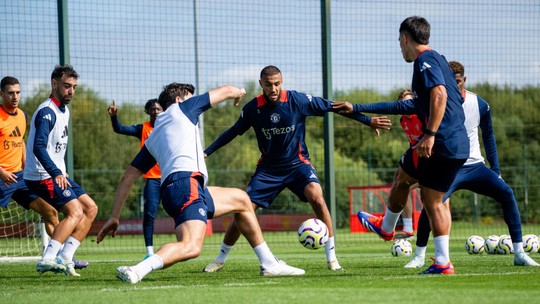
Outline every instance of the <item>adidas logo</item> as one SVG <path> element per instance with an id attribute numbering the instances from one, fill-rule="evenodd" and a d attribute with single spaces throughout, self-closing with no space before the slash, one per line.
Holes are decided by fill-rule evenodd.
<path id="1" fill-rule="evenodd" d="M 431 68 L 431 64 L 430 66 L 427 62 L 424 62 L 422 65 L 421 70 L 420 68 L 420 72 L 422 72 L 427 69 Z"/>
<path id="2" fill-rule="evenodd" d="M 63 133 L 61 137 L 62 138 L 64 138 L 68 136 L 68 128 L 69 127 L 65 126 Z"/>
<path id="3" fill-rule="evenodd" d="M 43 116 L 43 120 L 44 119 L 51 121 L 52 120 L 52 116 L 50 114 L 46 114 L 48 115 Z"/>
<path id="4" fill-rule="evenodd" d="M 22 135 L 17 125 L 14 130 L 13 130 L 11 134 L 9 134 L 9 137 L 21 137 Z"/>

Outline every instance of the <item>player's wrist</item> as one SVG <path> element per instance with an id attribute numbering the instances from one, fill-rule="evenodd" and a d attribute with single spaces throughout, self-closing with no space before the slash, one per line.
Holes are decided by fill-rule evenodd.
<path id="1" fill-rule="evenodd" d="M 426 135 L 431 136 L 436 136 L 436 132 L 435 132 L 431 130 L 426 128 L 423 133 Z"/>

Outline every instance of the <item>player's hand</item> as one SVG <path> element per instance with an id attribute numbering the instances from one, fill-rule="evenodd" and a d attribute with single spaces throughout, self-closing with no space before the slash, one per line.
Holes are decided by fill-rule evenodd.
<path id="1" fill-rule="evenodd" d="M 370 126 L 376 134 L 379 137 L 380 133 L 379 129 L 384 130 L 390 130 L 390 128 L 392 124 L 390 118 L 389 120 L 387 116 L 382 116 L 378 117 L 374 117 L 371 119 Z"/>
<path id="2" fill-rule="evenodd" d="M 112 232 L 111 235 L 114 238 L 116 234 L 117 230 L 119 226 L 119 219 L 110 217 L 106 223 L 103 226 L 99 232 L 97 238 L 96 242 L 99 244 L 108 234 L 110 232 Z"/>
<path id="3" fill-rule="evenodd" d="M 335 111 L 336 112 L 340 114 L 349 114 L 353 113 L 353 106 L 351 103 L 347 102 L 334 102 L 333 101 L 332 106 Z"/>
<path id="4" fill-rule="evenodd" d="M 234 105 L 235 107 L 238 106 L 241 100 L 246 93 L 245 89 L 243 88 L 241 88 L 239 94 L 239 96 L 234 99 Z"/>
<path id="5" fill-rule="evenodd" d="M 60 176 L 56 176 L 54 179 L 57 185 L 63 190 L 65 190 L 69 185 L 71 188 L 71 185 L 67 179 L 64 175 L 58 175 Z"/>
<path id="6" fill-rule="evenodd" d="M 113 98 L 112 103 L 108 108 L 108 112 L 111 117 L 117 116 L 118 108 L 115 104 L 115 100 Z"/>
<path id="7" fill-rule="evenodd" d="M 417 144 L 412 147 L 415 151 L 416 150 L 417 154 L 419 157 L 428 158 L 432 155 L 432 149 L 435 141 L 435 137 L 434 136 L 424 135 Z"/>
<path id="8" fill-rule="evenodd" d="M 8 171 L 1 168 L 0 169 L 0 178 L 2 181 L 6 186 L 13 183 L 17 183 L 16 176 L 14 173 Z"/>

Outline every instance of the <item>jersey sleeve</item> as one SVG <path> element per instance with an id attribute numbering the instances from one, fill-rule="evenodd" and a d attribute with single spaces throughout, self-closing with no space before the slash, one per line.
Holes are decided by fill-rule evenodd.
<path id="1" fill-rule="evenodd" d="M 142 124 L 137 124 L 129 126 L 123 126 L 119 121 L 118 116 L 111 116 L 111 122 L 114 132 L 119 134 L 137 137 L 138 138 L 140 139 L 142 135 Z"/>
<path id="2" fill-rule="evenodd" d="M 53 161 L 50 157 L 47 151 L 48 139 L 50 133 L 54 126 L 56 122 L 56 114 L 51 108 L 46 107 L 43 108 L 36 114 L 34 122 L 35 134 L 34 139 L 33 152 L 37 159 L 50 176 L 53 178 L 63 174 L 61 170 L 55 165 Z"/>
<path id="3" fill-rule="evenodd" d="M 294 98 L 298 101 L 301 112 L 306 116 L 324 116 L 328 112 L 333 112 L 337 111 L 332 107 L 332 101 L 323 98 L 300 93 L 294 91 L 290 91 Z M 339 114 L 345 117 L 358 121 L 364 124 L 369 126 L 371 122 L 371 118 L 361 113 L 353 113 L 351 114 Z"/>
<path id="4" fill-rule="evenodd" d="M 430 89 L 438 85 L 444 85 L 446 84 L 442 70 L 440 64 L 433 56 L 430 51 L 429 53 L 426 53 L 426 56 L 420 56 L 418 63 L 420 65 L 420 69 L 423 81 L 426 88 Z"/>
<path id="5" fill-rule="evenodd" d="M 252 102 L 245 105 L 240 114 L 240 116 L 233 126 L 228 129 L 219 136 L 204 152 L 208 156 L 217 150 L 224 146 L 230 142 L 239 135 L 243 135 L 246 131 L 250 129 L 251 125 L 249 121 L 249 117 L 250 109 L 254 102 Z"/>
<path id="6" fill-rule="evenodd" d="M 500 167 L 498 159 L 498 152 L 492 124 L 491 113 L 489 105 L 486 101 L 479 97 L 477 97 L 479 106 L 480 118 L 480 128 L 482 131 L 482 138 L 487 159 L 490 165 L 491 169 L 499 175 L 500 175 Z"/>
<path id="7" fill-rule="evenodd" d="M 139 152 L 135 157 L 131 163 L 131 167 L 132 166 L 144 173 L 146 173 L 153 167 L 154 167 L 157 162 L 153 156 L 152 156 L 144 144 L 143 146 Z"/>
<path id="8" fill-rule="evenodd" d="M 411 99 L 412 100 L 405 100 L 389 102 L 382 102 L 367 104 L 353 104 L 353 113 L 358 113 L 362 112 L 366 113 L 389 114 L 415 114 L 417 110 L 418 103 Z"/>
<path id="9" fill-rule="evenodd" d="M 199 115 L 205 111 L 211 108 L 209 93 L 206 93 L 201 95 L 191 97 L 183 102 L 178 104 L 178 105 L 182 111 L 189 119 L 193 124 L 197 124 Z"/>

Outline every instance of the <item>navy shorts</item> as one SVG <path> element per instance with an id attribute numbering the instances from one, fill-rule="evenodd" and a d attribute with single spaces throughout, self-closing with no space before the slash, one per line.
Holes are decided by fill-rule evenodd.
<path id="1" fill-rule="evenodd" d="M 71 185 L 67 187 L 63 191 L 51 178 L 41 181 L 37 181 L 25 180 L 26 184 L 30 190 L 39 196 L 52 206 L 57 210 L 58 210 L 70 201 L 78 198 L 86 193 L 83 188 L 79 186 L 76 182 L 68 178 L 66 178 Z"/>
<path id="2" fill-rule="evenodd" d="M 175 221 L 175 227 L 189 220 L 200 220 L 206 223 L 208 219 L 212 219 L 215 211 L 214 202 L 208 190 L 204 185 L 204 181 L 203 176 L 197 173 L 185 172 L 177 172 L 168 176 L 162 186 L 162 203 L 165 210 Z"/>
<path id="3" fill-rule="evenodd" d="M 455 159 L 438 157 L 434 154 L 429 158 L 419 158 L 416 162 L 415 157 L 415 151 L 410 147 L 403 155 L 400 161 L 401 168 L 409 175 L 418 181 L 420 185 L 442 192 L 447 192 L 452 184 L 458 172 L 467 159 Z"/>
<path id="4" fill-rule="evenodd" d="M 38 196 L 34 194 L 29 190 L 24 181 L 23 176 L 23 170 L 15 172 L 17 182 L 10 184 L 6 186 L 3 182 L 0 182 L 0 207 L 7 207 L 12 199 L 16 201 L 20 205 L 24 208 L 28 210 L 30 203 L 38 198 Z"/>
<path id="5" fill-rule="evenodd" d="M 257 168 L 251 178 L 246 190 L 252 202 L 263 208 L 269 208 L 273 201 L 282 190 L 289 188 L 302 202 L 308 202 L 304 194 L 304 190 L 305 186 L 312 182 L 320 183 L 315 170 L 311 164 L 307 163 L 299 163 L 290 168 L 284 169 Z"/>

